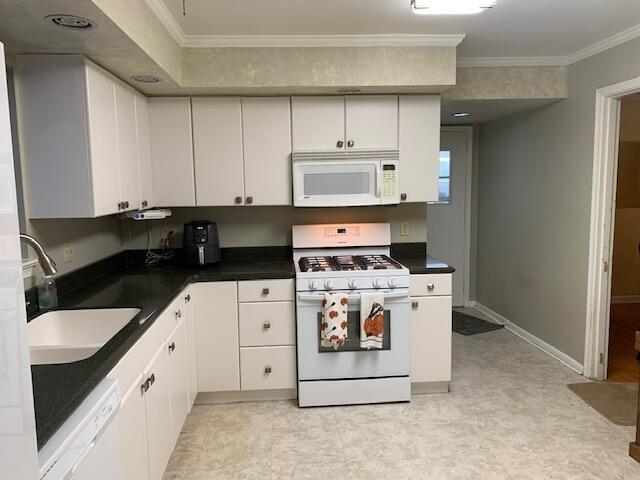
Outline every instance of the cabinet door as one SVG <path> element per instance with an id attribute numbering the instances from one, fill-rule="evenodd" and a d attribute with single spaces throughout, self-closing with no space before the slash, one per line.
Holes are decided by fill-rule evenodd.
<path id="1" fill-rule="evenodd" d="M 291 205 L 292 201 L 291 134 L 290 101 L 289 97 L 244 97 L 242 101 L 242 111 L 244 158 L 244 174 L 245 194 L 246 198 L 250 198 L 253 205 Z"/>
<path id="2" fill-rule="evenodd" d="M 400 167 L 399 186 L 402 200 L 408 202 L 421 202 L 438 201 L 440 130 L 440 96 L 400 96 L 399 103 L 399 133 Z"/>
<path id="3" fill-rule="evenodd" d="M 244 169 L 243 164 L 241 99 L 237 97 L 213 97 L 209 98 L 192 98 L 193 118 L 193 131 L 196 189 L 196 205 L 201 206 L 225 206 L 242 204 L 244 200 Z"/>
<path id="4" fill-rule="evenodd" d="M 88 131 L 90 150 L 90 167 L 92 184 L 93 216 L 99 216 L 117 213 L 119 201 L 119 181 L 120 177 L 118 159 L 115 90 L 114 81 L 105 73 L 89 62 L 85 67 L 87 98 Z"/>
<path id="5" fill-rule="evenodd" d="M 118 414 L 119 441 L 120 451 L 119 458 L 123 476 L 123 480 L 149 480 L 149 472 L 147 434 L 147 424 L 145 398 L 140 386 L 145 378 L 141 373 L 136 382 L 127 393 L 123 396 Z"/>
<path id="6" fill-rule="evenodd" d="M 346 96 L 346 141 L 347 149 L 393 149 L 398 148 L 398 97 L 393 95 L 380 95 L 376 96 Z"/>
<path id="7" fill-rule="evenodd" d="M 197 368 L 196 337 L 196 332 L 195 317 L 193 292 L 191 286 L 183 291 L 184 311 L 186 329 L 187 345 L 187 378 L 189 394 L 189 411 L 194 404 L 198 391 Z"/>
<path id="8" fill-rule="evenodd" d="M 192 284 L 196 325 L 196 336 L 198 392 L 236 391 L 240 389 L 238 324 L 237 282 L 213 282 Z"/>
<path id="9" fill-rule="evenodd" d="M 188 393 L 189 388 L 187 374 L 187 361 L 188 347 L 186 327 L 186 319 L 183 318 L 169 338 L 167 342 L 167 350 L 169 355 L 171 398 L 171 449 L 175 445 L 189 410 L 189 397 Z"/>
<path id="10" fill-rule="evenodd" d="M 438 382 L 451 380 L 451 315 L 452 301 L 450 296 L 442 296 L 440 297 L 411 297 L 412 309 L 411 313 L 412 325 L 411 337 L 412 341 L 411 354 L 411 382 Z"/>
<path id="11" fill-rule="evenodd" d="M 343 96 L 332 97 L 328 96 L 314 97 L 309 97 L 292 97 L 291 101 L 292 115 L 292 135 L 293 151 L 310 150 L 345 150 L 345 101 Z"/>
<path id="12" fill-rule="evenodd" d="M 171 454 L 173 444 L 171 440 L 171 396 L 169 366 L 169 357 L 167 353 L 167 343 L 164 342 L 155 354 L 145 372 L 145 378 L 153 378 L 154 380 L 145 394 L 147 421 L 147 432 L 150 480 L 161 480 Z"/>
<path id="13" fill-rule="evenodd" d="M 120 201 L 125 203 L 124 210 L 135 210 L 140 208 L 140 177 L 138 159 L 138 149 L 136 125 L 135 96 L 133 92 L 121 85 L 116 84 L 115 89 L 118 148 L 118 157 L 120 180 Z"/>
<path id="14" fill-rule="evenodd" d="M 149 208 L 154 206 L 152 178 L 152 171 L 150 145 L 149 120 L 149 111 L 147 98 L 141 95 L 135 95 L 135 110 L 138 160 L 140 183 L 140 204 L 141 208 Z"/>
<path id="15" fill-rule="evenodd" d="M 195 194 L 191 119 L 191 106 L 189 97 L 178 97 L 174 98 L 149 98 L 149 116 L 150 138 L 154 194 L 156 206 L 178 207 L 185 206 L 195 206 Z"/>

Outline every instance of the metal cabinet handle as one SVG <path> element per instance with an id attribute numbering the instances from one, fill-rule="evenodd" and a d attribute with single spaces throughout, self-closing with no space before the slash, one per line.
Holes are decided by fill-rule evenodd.
<path id="1" fill-rule="evenodd" d="M 354 147 L 355 143 L 354 140 L 348 140 L 347 143 L 347 147 L 350 148 Z"/>
<path id="2" fill-rule="evenodd" d="M 253 197 L 251 196 L 247 196 L 246 199 L 246 203 L 248 204 L 252 204 L 253 202 Z"/>
<path id="3" fill-rule="evenodd" d="M 401 201 L 406 201 L 407 199 L 407 194 L 405 193 L 401 193 L 400 197 Z"/>
<path id="4" fill-rule="evenodd" d="M 270 293 L 270 289 L 268 288 L 263 288 L 262 291 L 262 295 L 268 295 Z"/>
<path id="5" fill-rule="evenodd" d="M 344 141 L 340 140 L 338 142 L 337 140 L 336 147 L 339 148 L 343 148 L 344 144 Z"/>
<path id="6" fill-rule="evenodd" d="M 419 306 L 419 302 L 417 301 L 412 301 L 411 305 L 412 309 L 417 310 Z"/>
<path id="7" fill-rule="evenodd" d="M 171 352 L 175 351 L 176 346 L 174 341 L 169 345 L 168 350 L 169 348 L 169 352 Z"/>
<path id="8" fill-rule="evenodd" d="M 234 202 L 235 200 L 235 204 L 241 204 L 242 202 L 242 197 L 240 196 L 236 196 Z"/>
<path id="9" fill-rule="evenodd" d="M 188 303 L 190 302 L 191 298 L 190 294 L 187 294 L 184 298 L 185 302 Z"/>
<path id="10" fill-rule="evenodd" d="M 155 374 L 152 374 L 150 378 L 150 384 L 152 385 L 154 384 L 156 379 Z"/>
<path id="11" fill-rule="evenodd" d="M 141 384 L 141 394 L 143 395 L 148 391 L 149 387 L 149 380 L 147 379 L 146 381 Z"/>
<path id="12" fill-rule="evenodd" d="M 141 206 L 144 208 L 146 208 L 148 205 L 148 201 L 144 200 L 141 202 Z"/>
<path id="13" fill-rule="evenodd" d="M 270 329 L 271 325 L 272 324 L 268 321 L 265 321 L 263 324 L 263 328 L 266 329 Z"/>
<path id="14" fill-rule="evenodd" d="M 127 201 L 124 202 L 124 207 L 125 209 L 129 208 L 129 202 Z"/>
<path id="15" fill-rule="evenodd" d="M 119 211 L 123 210 L 124 206 L 124 202 L 118 202 L 118 209 Z"/>
<path id="16" fill-rule="evenodd" d="M 435 289 L 435 284 L 431 283 L 427 284 L 427 289 L 430 290 L 430 291 Z"/>
<path id="17" fill-rule="evenodd" d="M 271 374 L 272 370 L 271 366 L 266 366 L 264 369 L 264 373 L 267 374 Z"/>
<path id="18" fill-rule="evenodd" d="M 179 319 L 182 317 L 182 313 L 181 310 L 178 310 L 175 314 L 176 318 Z"/>

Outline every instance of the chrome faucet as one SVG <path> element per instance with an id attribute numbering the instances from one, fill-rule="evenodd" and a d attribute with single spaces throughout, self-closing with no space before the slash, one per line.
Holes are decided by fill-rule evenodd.
<path id="1" fill-rule="evenodd" d="M 41 267 L 45 276 L 49 276 L 54 274 L 57 272 L 56 265 L 53 259 L 47 254 L 42 246 L 36 239 L 29 235 L 24 234 L 20 234 L 20 241 L 32 247 L 36 253 L 38 260 L 39 264 Z"/>

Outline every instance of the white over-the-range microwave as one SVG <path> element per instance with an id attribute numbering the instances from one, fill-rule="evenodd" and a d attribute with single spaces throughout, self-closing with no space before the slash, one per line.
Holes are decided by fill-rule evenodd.
<path id="1" fill-rule="evenodd" d="M 400 203 L 399 185 L 399 150 L 387 150 L 322 151 L 296 152 L 292 153 L 293 177 L 293 191 L 294 207 L 332 207 L 382 205 L 391 205 Z"/>

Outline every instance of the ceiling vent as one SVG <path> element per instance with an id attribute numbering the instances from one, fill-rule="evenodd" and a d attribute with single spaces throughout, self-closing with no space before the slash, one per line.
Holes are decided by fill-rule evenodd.
<path id="1" fill-rule="evenodd" d="M 53 15 L 45 16 L 45 20 L 49 21 L 58 26 L 68 28 L 79 30 L 84 30 L 91 29 L 94 25 L 91 20 L 81 17 L 73 15 L 61 14 L 57 14 Z"/>

